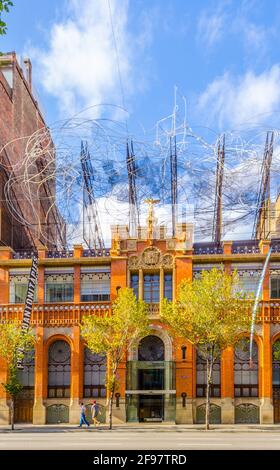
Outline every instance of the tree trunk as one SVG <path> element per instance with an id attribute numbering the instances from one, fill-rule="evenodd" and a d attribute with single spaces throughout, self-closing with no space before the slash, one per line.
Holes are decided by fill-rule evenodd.
<path id="1" fill-rule="evenodd" d="M 112 427 L 112 414 L 113 400 L 114 390 L 112 390 L 110 391 L 109 406 L 109 428 L 111 431 Z"/>
<path id="2" fill-rule="evenodd" d="M 206 399 L 205 420 L 205 426 L 206 430 L 210 430 L 210 389 L 212 381 L 213 361 L 213 348 L 211 348 L 211 350 L 207 356 L 207 378 Z"/>
<path id="3" fill-rule="evenodd" d="M 112 372 L 112 379 L 113 377 L 112 386 L 110 391 L 109 406 L 109 428 L 111 431 L 112 427 L 112 416 L 113 400 L 116 383 L 116 377 L 117 365 L 116 363 Z"/>
<path id="4" fill-rule="evenodd" d="M 14 430 L 14 399 L 12 396 L 11 399 L 10 409 L 11 419 L 11 429 Z"/>

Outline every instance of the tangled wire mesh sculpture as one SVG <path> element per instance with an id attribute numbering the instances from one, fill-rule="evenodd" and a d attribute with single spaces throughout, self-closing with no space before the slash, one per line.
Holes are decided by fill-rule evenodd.
<path id="1" fill-rule="evenodd" d="M 7 176 L 4 191 L 4 201 L 10 213 L 18 224 L 32 231 L 48 245 L 50 241 L 50 234 L 46 227 L 53 226 L 65 227 L 68 245 L 82 241 L 85 223 L 91 224 L 92 220 L 83 221 L 84 200 L 83 195 L 84 180 L 81 165 L 81 141 L 86 143 L 91 160 L 93 189 L 106 246 L 110 243 L 110 224 L 127 224 L 129 211 L 128 177 L 126 155 L 127 143 L 132 141 L 135 160 L 134 168 L 140 221 L 144 220 L 146 212 L 142 201 L 153 196 L 161 201 L 158 211 L 158 222 L 170 228 L 171 218 L 170 154 L 176 145 L 177 169 L 177 221 L 185 219 L 194 223 L 196 240 L 209 240 L 212 235 L 216 180 L 217 153 L 221 141 L 225 138 L 225 153 L 223 195 L 223 238 L 250 238 L 260 182 L 264 146 L 267 129 L 256 127 L 239 131 L 229 131 L 220 135 L 209 129 L 203 128 L 194 131 L 186 122 L 185 113 L 181 118 L 177 108 L 170 116 L 157 122 L 150 132 L 132 133 L 128 135 L 127 126 L 123 121 L 101 118 L 94 119 L 75 117 L 38 130 L 31 135 L 8 143 L 0 151 L 0 155 L 9 154 L 12 147 L 20 143 L 22 149 L 18 161 L 2 160 L 1 165 Z M 271 197 L 277 196 L 280 166 L 279 149 L 279 131 L 271 128 L 274 132 L 274 150 L 270 176 Z M 20 209 L 24 204 L 25 212 Z"/>

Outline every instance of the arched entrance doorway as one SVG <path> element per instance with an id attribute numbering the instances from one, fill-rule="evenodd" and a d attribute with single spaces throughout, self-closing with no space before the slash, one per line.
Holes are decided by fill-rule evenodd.
<path id="1" fill-rule="evenodd" d="M 170 360 L 172 357 L 172 352 L 169 339 L 165 332 L 159 332 L 159 334 L 151 334 L 140 340 L 130 356 L 132 360 L 128 361 L 127 366 L 127 392 L 126 396 L 127 412 L 127 421 L 151 422 L 174 421 L 175 417 L 175 405 L 174 362 Z"/>
<path id="2" fill-rule="evenodd" d="M 164 389 L 164 368 L 158 363 L 164 361 L 165 355 L 164 343 L 158 336 L 150 335 L 141 340 L 138 347 L 138 360 L 145 363 L 138 368 L 138 377 L 139 391 L 153 391 L 154 393 L 149 395 L 144 393 L 139 395 L 139 422 L 156 421 L 162 421 L 164 418 L 164 396 L 159 392 Z"/>

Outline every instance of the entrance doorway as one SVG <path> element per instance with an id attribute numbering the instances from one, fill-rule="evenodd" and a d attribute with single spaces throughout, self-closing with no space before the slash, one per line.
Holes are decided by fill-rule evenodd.
<path id="1" fill-rule="evenodd" d="M 145 395 L 139 395 L 139 422 L 162 422 L 164 419 L 164 399 L 163 395 L 151 395 L 153 396 Z"/>
<path id="2" fill-rule="evenodd" d="M 148 335 L 141 340 L 138 347 L 138 360 L 128 361 L 127 366 L 126 397 L 126 417 L 128 422 L 173 422 L 175 418 L 176 395 L 175 390 L 175 363 L 170 360 L 166 361 L 164 343 L 160 337 L 153 335 Z"/>
<path id="3" fill-rule="evenodd" d="M 24 389 L 19 395 L 15 401 L 14 418 L 15 423 L 32 423 L 33 419 L 33 407 L 34 403 L 33 394 L 33 390 L 28 394 Z"/>

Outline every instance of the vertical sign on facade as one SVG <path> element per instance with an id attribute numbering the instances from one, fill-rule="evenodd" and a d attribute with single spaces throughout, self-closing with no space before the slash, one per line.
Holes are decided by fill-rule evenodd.
<path id="1" fill-rule="evenodd" d="M 38 258 L 36 254 L 34 254 L 32 259 L 32 263 L 29 278 L 27 291 L 23 317 L 21 330 L 23 335 L 29 329 L 31 316 L 32 312 L 32 308 L 34 297 L 34 292 L 35 290 L 38 271 Z M 22 354 L 17 363 L 17 369 L 23 369 L 23 354 Z M 18 352 L 23 353 L 24 351 L 23 349 L 19 349 Z"/>

